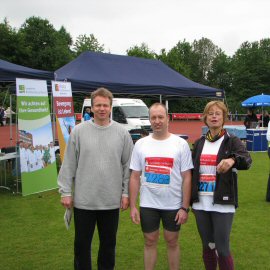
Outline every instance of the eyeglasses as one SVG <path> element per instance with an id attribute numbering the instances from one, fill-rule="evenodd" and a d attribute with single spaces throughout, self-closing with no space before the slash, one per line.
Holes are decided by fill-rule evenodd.
<path id="1" fill-rule="evenodd" d="M 218 111 L 214 112 L 210 111 L 212 112 L 208 112 L 208 116 L 218 116 L 218 117 L 223 115 L 223 113 Z"/>

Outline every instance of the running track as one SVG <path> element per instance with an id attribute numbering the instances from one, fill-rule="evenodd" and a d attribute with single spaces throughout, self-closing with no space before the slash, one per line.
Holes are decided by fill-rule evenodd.
<path id="1" fill-rule="evenodd" d="M 202 126 L 204 126 L 203 122 L 197 120 L 193 121 L 179 120 L 174 120 L 176 121 L 171 121 L 169 124 L 169 130 L 171 133 L 178 134 L 183 134 L 188 135 L 188 142 L 189 142 L 193 143 L 196 139 L 200 137 L 202 129 Z M 16 134 L 17 134 L 15 125 L 13 125 L 12 128 L 12 132 L 10 132 L 10 126 L 6 126 L 0 127 L 0 148 L 12 146 L 16 146 Z M 241 125 L 244 123 L 237 121 L 239 122 L 227 122 L 226 125 Z"/>

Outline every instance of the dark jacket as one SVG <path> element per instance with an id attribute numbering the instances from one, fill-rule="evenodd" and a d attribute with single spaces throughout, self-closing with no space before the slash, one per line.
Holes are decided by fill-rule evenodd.
<path id="1" fill-rule="evenodd" d="M 214 204 L 230 204 L 238 206 L 238 198 L 237 175 L 237 169 L 242 170 L 247 170 L 251 166 L 252 160 L 248 152 L 243 144 L 239 138 L 235 136 L 225 133 L 223 141 L 218 152 L 217 165 L 223 159 L 231 158 L 231 157 L 235 159 L 235 163 L 233 167 L 225 173 L 216 175 L 216 188 L 214 192 Z M 205 140 L 204 135 L 200 139 L 195 142 L 192 155 L 194 167 L 193 171 L 192 180 L 192 187 L 191 204 L 199 201 L 198 191 L 198 187 L 200 176 L 199 170 L 200 166 L 200 158 L 204 144 Z"/>
<path id="2" fill-rule="evenodd" d="M 257 117 L 253 112 L 251 115 L 247 115 L 244 121 L 244 124 L 247 129 L 250 128 L 252 128 L 251 123 L 253 122 L 257 123 L 258 121 Z"/>

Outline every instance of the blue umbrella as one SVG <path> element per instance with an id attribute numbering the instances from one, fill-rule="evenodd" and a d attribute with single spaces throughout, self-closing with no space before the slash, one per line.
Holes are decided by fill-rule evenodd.
<path id="1" fill-rule="evenodd" d="M 242 106 L 245 107 L 263 107 L 270 106 L 270 95 L 266 95 L 263 94 L 259 95 L 253 96 L 249 98 L 242 102 Z"/>
<path id="2" fill-rule="evenodd" d="M 265 107 L 270 106 L 270 95 L 264 95 L 263 93 L 260 95 L 253 96 L 249 98 L 242 102 L 242 106 L 245 107 L 262 107 L 262 122 L 263 120 L 263 107 Z"/>

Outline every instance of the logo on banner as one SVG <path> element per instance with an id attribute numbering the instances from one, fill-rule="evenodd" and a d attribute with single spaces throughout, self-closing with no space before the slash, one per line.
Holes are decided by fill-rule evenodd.
<path id="1" fill-rule="evenodd" d="M 25 85 L 19 85 L 19 93 L 25 93 Z"/>

